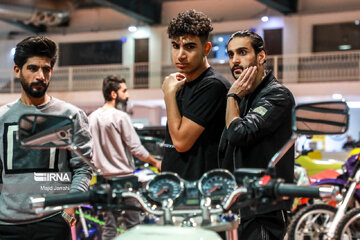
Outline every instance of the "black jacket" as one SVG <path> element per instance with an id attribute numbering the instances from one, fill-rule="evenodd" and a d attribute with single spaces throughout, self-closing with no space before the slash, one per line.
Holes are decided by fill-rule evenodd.
<path id="1" fill-rule="evenodd" d="M 228 129 L 224 129 L 219 147 L 219 163 L 220 167 L 233 171 L 238 168 L 266 168 L 270 160 L 273 156 L 290 138 L 292 134 L 292 109 L 295 103 L 292 93 L 284 86 L 278 82 L 270 71 L 264 78 L 255 91 L 241 99 L 239 106 L 240 118 L 233 121 L 230 125 Z M 292 147 L 283 157 L 276 166 L 276 176 L 285 179 L 286 182 L 293 183 L 294 171 L 294 148 Z M 260 206 L 257 211 L 259 213 L 268 212 L 276 210 L 289 208 L 289 203 L 280 203 L 280 204 L 268 206 Z"/>

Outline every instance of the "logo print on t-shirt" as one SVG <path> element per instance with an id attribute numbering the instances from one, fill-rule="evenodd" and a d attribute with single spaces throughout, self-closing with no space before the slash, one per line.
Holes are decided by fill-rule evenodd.
<path id="1" fill-rule="evenodd" d="M 3 144 L 4 168 L 6 174 L 11 174 L 33 172 L 58 172 L 58 167 L 57 163 L 58 159 L 58 151 L 56 148 L 46 149 L 27 149 L 21 148 L 17 140 L 17 136 L 18 127 L 17 123 L 4 123 Z"/>

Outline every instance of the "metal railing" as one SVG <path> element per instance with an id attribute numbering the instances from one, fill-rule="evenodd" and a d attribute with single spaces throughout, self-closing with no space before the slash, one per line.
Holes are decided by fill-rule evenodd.
<path id="1" fill-rule="evenodd" d="M 288 83 L 319 82 L 338 81 L 360 81 L 360 51 L 350 51 L 348 52 L 314 53 L 293 55 L 267 56 L 267 68 L 273 70 L 274 74 L 281 82 Z M 105 76 L 110 75 L 118 75 L 125 78 L 129 88 L 159 88 L 165 76 L 176 71 L 175 67 L 167 64 L 153 63 L 137 63 L 132 65 L 122 65 L 118 64 L 106 65 L 82 66 L 64 67 L 56 67 L 54 71 L 49 89 L 51 91 L 79 91 L 98 90 L 102 88 L 102 81 Z M 8 69 L 0 70 L 0 93 L 11 93 L 20 92 L 20 83 L 15 77 L 12 71 Z M 233 78 L 230 72 L 228 63 L 218 63 L 210 61 L 213 67 L 232 82 Z"/>

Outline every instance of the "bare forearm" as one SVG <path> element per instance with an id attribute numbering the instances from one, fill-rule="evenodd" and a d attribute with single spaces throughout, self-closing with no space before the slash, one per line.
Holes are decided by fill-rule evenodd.
<path id="1" fill-rule="evenodd" d="M 157 168 L 159 170 L 161 170 L 161 163 L 160 161 L 155 159 L 152 155 L 148 154 L 150 155 L 145 159 L 144 158 L 144 162 L 146 162 Z"/>
<path id="2" fill-rule="evenodd" d="M 199 137 L 205 128 L 202 126 L 183 116 L 181 116 L 176 102 L 175 97 L 173 99 L 169 98 L 168 100 L 165 96 L 165 102 L 167 110 L 168 123 L 168 127 L 172 142 L 178 152 L 185 152 L 189 150 L 193 145 Z"/>
<path id="3" fill-rule="evenodd" d="M 179 138 L 179 133 L 181 125 L 182 119 L 177 105 L 175 96 L 171 95 L 167 95 L 169 96 L 165 96 L 164 100 L 165 100 L 167 116 L 168 126 L 169 131 L 172 138 L 174 142 L 174 140 Z"/>
<path id="4" fill-rule="evenodd" d="M 153 156 L 149 154 L 149 155 L 145 160 L 144 158 L 144 162 L 146 162 L 152 165 L 153 165 L 159 160 L 157 160 L 153 157 L 151 157 Z"/>
<path id="5" fill-rule="evenodd" d="M 176 94 L 184 85 L 186 80 L 184 75 L 179 73 L 173 73 L 166 77 L 165 78 L 163 83 L 162 88 L 164 95 L 164 99 L 166 107 L 168 122 L 168 127 L 171 137 L 173 141 L 179 138 L 179 133 L 181 126 L 182 122 L 182 118 L 179 111 L 176 100 Z"/>
<path id="6" fill-rule="evenodd" d="M 230 125 L 233 120 L 237 118 L 240 118 L 239 110 L 238 105 L 238 103 L 235 98 L 231 97 L 229 97 L 227 98 L 226 115 L 226 126 L 228 129 Z"/>

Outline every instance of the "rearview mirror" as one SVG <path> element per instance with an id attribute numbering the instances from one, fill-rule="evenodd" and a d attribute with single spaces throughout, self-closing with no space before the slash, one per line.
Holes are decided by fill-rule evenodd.
<path id="1" fill-rule="evenodd" d="M 293 110 L 293 130 L 294 134 L 292 136 L 288 141 L 271 159 L 268 165 L 268 169 L 273 169 L 277 163 L 284 155 L 294 144 L 299 135 L 321 135 L 342 134 L 346 132 L 348 128 L 349 120 L 349 109 L 345 101 L 333 101 L 331 102 L 317 102 L 313 103 L 301 104 L 297 105 Z"/>
<path id="2" fill-rule="evenodd" d="M 45 148 L 54 147 L 59 148 L 68 146 L 72 144 L 73 140 L 73 131 L 74 125 L 72 117 L 61 116 L 42 114 L 25 114 L 20 117 L 18 125 L 19 125 L 18 138 L 19 142 L 22 147 L 41 148 Z"/>
<path id="3" fill-rule="evenodd" d="M 295 107 L 293 115 L 295 119 L 294 118 L 293 125 L 293 131 L 298 134 L 311 135 L 328 134 L 326 135 L 337 134 L 342 134 L 346 132 L 348 128 L 349 120 L 348 107 L 345 101 L 334 101 L 332 102 L 320 102 L 316 103 L 300 104 Z"/>

